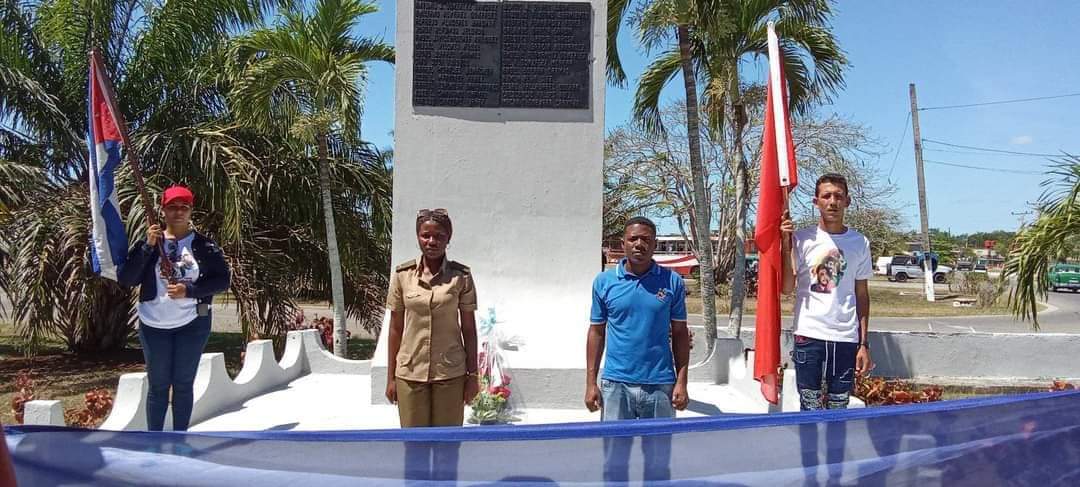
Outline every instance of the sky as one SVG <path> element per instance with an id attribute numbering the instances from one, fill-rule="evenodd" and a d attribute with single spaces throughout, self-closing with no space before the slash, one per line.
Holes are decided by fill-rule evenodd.
<path id="1" fill-rule="evenodd" d="M 1080 3 L 1067 0 L 978 0 L 926 1 L 846 0 L 835 3 L 834 32 L 852 64 L 846 73 L 846 86 L 821 113 L 835 113 L 868 126 L 873 136 L 881 141 L 882 156 L 871 162 L 880 175 L 898 185 L 895 199 L 911 229 L 918 229 L 919 215 L 908 84 L 915 83 L 921 108 L 1080 93 L 1080 56 L 1075 48 L 1075 19 L 1080 18 Z M 1030 222 L 1035 215 L 1013 215 L 1030 210 L 1041 194 L 1047 157 L 1005 155 L 929 143 L 924 148 L 925 170 L 930 226 L 956 233 L 1017 229 L 1021 217 Z M 922 138 L 958 145 L 1033 153 L 1057 154 L 1064 151 L 1080 155 L 1080 96 L 1047 100 L 954 109 L 922 110 L 919 114 Z M 394 72 L 392 66 L 373 63 L 369 73 L 363 137 L 381 147 L 391 147 L 394 118 Z M 605 103 L 607 130 L 628 123 L 636 80 L 650 58 L 637 47 L 630 29 L 624 29 L 619 41 L 621 57 L 631 82 L 623 89 L 608 86 Z M 394 41 L 396 1 L 378 0 L 380 11 L 365 18 L 356 34 Z M 675 81 L 664 92 L 665 100 L 679 100 L 681 85 Z M 940 162 L 1021 172 L 984 171 L 945 165 Z M 764 78 L 764 69 L 750 70 L 744 74 Z"/>

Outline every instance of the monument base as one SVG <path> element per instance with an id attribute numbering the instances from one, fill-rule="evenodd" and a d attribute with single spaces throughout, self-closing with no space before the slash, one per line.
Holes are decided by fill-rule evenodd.
<path id="1" fill-rule="evenodd" d="M 563 337 L 561 347 L 553 342 L 542 342 L 522 345 L 522 350 L 506 350 L 502 352 L 508 372 L 512 376 L 514 394 L 527 408 L 545 408 L 570 409 L 584 407 L 585 373 L 585 346 L 586 330 L 582 329 L 580 334 Z M 728 360 L 744 352 L 740 341 L 730 338 L 718 338 L 715 352 L 708 362 L 690 369 L 688 376 L 688 382 L 723 384 L 728 382 L 729 372 Z M 388 404 L 385 395 L 387 375 L 386 339 L 384 331 L 380 337 L 371 369 L 371 399 L 373 404 Z"/>

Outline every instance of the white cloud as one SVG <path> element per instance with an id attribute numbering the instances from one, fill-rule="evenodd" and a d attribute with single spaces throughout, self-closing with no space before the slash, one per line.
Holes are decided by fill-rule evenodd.
<path id="1" fill-rule="evenodd" d="M 1015 145 L 1027 145 L 1033 143 L 1033 137 L 1029 135 L 1023 135 L 1014 137 L 1010 140 L 1010 144 Z"/>

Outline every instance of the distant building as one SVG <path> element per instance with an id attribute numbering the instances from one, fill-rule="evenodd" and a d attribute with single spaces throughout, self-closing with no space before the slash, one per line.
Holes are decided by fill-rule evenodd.
<path id="1" fill-rule="evenodd" d="M 657 248 L 653 259 L 660 265 L 671 269 L 684 276 L 688 276 L 698 268 L 700 264 L 691 251 L 690 244 L 693 240 L 689 235 L 685 238 L 681 235 L 657 235 Z M 618 239 L 614 239 L 605 243 L 603 251 L 608 264 L 615 264 L 623 257 L 622 242 Z M 744 245 L 745 252 L 748 256 L 757 255 L 757 250 L 752 235 L 748 235 Z M 713 234 L 712 238 L 714 249 L 719 242 L 719 237 Z"/>

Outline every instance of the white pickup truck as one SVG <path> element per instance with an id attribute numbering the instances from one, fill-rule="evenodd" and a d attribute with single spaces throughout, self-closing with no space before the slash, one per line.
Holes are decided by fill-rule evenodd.
<path id="1" fill-rule="evenodd" d="M 915 279 L 920 280 L 924 278 L 922 266 L 918 259 L 915 256 L 903 255 L 892 256 L 892 262 L 888 265 L 887 272 L 888 279 L 891 281 L 904 282 L 910 279 Z M 951 267 L 939 264 L 933 274 L 933 281 L 936 283 L 946 283 L 953 269 Z"/>

